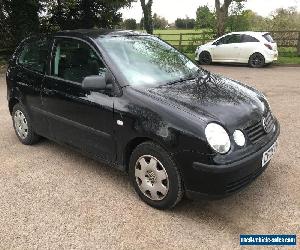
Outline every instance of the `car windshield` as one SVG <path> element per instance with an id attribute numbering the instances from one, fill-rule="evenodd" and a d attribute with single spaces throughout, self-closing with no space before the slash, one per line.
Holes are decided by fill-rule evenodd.
<path id="1" fill-rule="evenodd" d="M 188 79 L 195 78 L 199 69 L 194 63 L 171 46 L 155 37 L 149 36 L 127 36 L 123 37 L 113 37 L 99 38 L 98 42 L 113 61 L 123 75 L 126 80 L 128 85 L 141 86 L 149 86 L 170 84 Z"/>

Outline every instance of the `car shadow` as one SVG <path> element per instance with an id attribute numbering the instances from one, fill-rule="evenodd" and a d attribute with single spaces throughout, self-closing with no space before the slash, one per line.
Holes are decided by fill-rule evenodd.
<path id="1" fill-rule="evenodd" d="M 185 198 L 174 208 L 164 212 L 179 216 L 189 217 L 191 219 L 195 219 L 202 223 L 213 218 L 218 219 L 222 218 L 222 222 L 226 218 L 226 214 L 230 218 L 234 216 L 242 215 L 249 216 L 243 212 L 249 210 L 249 200 L 251 203 L 252 209 L 256 209 L 252 205 L 256 205 L 259 206 L 259 203 L 253 203 L 253 200 L 260 190 L 268 187 L 264 187 L 265 183 L 261 179 L 260 175 L 252 184 L 256 183 L 247 187 L 241 191 L 223 199 L 215 200 L 205 200 L 195 201 Z M 102 177 L 109 178 L 109 180 L 114 185 L 122 187 L 122 190 L 128 194 L 136 195 L 134 190 L 130 183 L 128 174 L 109 165 L 92 159 L 66 146 L 61 145 L 45 139 L 33 147 L 42 147 L 51 152 L 51 154 L 62 157 L 62 161 L 71 161 L 68 167 L 74 167 L 73 161 L 76 165 L 76 166 L 92 172 L 95 172 Z"/>
<path id="2" fill-rule="evenodd" d="M 113 168 L 109 165 L 91 159 L 69 148 L 44 139 L 43 141 L 34 147 L 43 148 L 43 151 L 47 150 L 52 155 L 61 157 L 61 161 L 67 164 L 62 167 L 76 168 L 75 173 L 83 171 L 88 172 L 88 176 L 94 173 L 99 176 L 99 182 L 106 186 L 108 183 L 115 190 L 108 190 L 112 196 L 109 200 L 119 199 L 113 194 L 128 198 L 120 200 L 120 205 L 126 209 L 137 211 L 141 214 L 145 213 L 149 213 L 153 215 L 168 216 L 165 218 L 170 218 L 177 223 L 191 221 L 194 226 L 198 225 L 200 231 L 201 228 L 236 238 L 235 242 L 239 242 L 239 235 L 243 233 L 247 233 L 251 232 L 257 228 L 266 226 L 264 223 L 268 222 L 269 211 L 274 206 L 273 201 L 280 190 L 276 190 L 276 185 L 272 172 L 268 169 L 252 183 L 243 190 L 223 199 L 215 200 L 205 200 L 195 201 L 185 198 L 173 209 L 162 211 L 152 208 L 139 199 L 130 183 L 128 175 L 121 171 Z M 260 191 L 264 189 L 264 194 Z M 100 198 L 104 194 L 99 194 Z M 72 175 L 75 172 L 71 171 Z"/>

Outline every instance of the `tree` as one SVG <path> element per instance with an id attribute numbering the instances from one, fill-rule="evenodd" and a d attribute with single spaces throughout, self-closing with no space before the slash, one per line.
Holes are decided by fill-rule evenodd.
<path id="1" fill-rule="evenodd" d="M 192 19 L 188 17 L 184 18 L 186 19 L 177 18 L 175 22 L 175 24 L 176 28 L 181 29 L 194 29 L 195 25 L 195 19 Z"/>
<path id="2" fill-rule="evenodd" d="M 225 26 L 227 30 L 232 31 L 238 31 L 247 30 L 249 26 L 248 25 L 248 21 L 246 15 L 244 15 L 244 4 L 241 2 L 233 2 L 231 6 L 229 8 L 229 15 L 227 19 L 226 20 Z"/>
<path id="3" fill-rule="evenodd" d="M 209 7 L 206 5 L 198 7 L 198 8 L 196 12 L 196 28 L 201 29 L 210 29 L 214 28 L 215 24 L 215 15 L 214 13 L 210 11 Z"/>
<path id="4" fill-rule="evenodd" d="M 0 43 L 0 49 L 9 47 L 9 40 L 11 36 L 10 28 L 8 22 L 8 14 L 5 7 L 4 2 L 3 0 L 0 0 L 0 33 L 2 34 L 6 34 L 5 36 L 1 36 Z"/>
<path id="5" fill-rule="evenodd" d="M 165 29 L 168 24 L 168 21 L 163 17 L 158 16 L 156 13 L 153 16 L 153 25 L 154 29 Z"/>
<path id="6" fill-rule="evenodd" d="M 137 24 L 135 19 L 128 19 L 124 20 L 123 24 L 123 28 L 127 29 L 128 30 L 136 30 L 137 28 Z"/>
<path id="7" fill-rule="evenodd" d="M 2 8 L 6 14 L 6 23 L 9 27 L 10 33 L 14 35 L 11 39 L 11 45 L 14 46 L 27 36 L 31 34 L 34 34 L 39 32 L 40 23 L 39 18 L 39 13 L 41 12 L 42 8 L 40 1 L 36 0 L 4 0 L 2 4 Z"/>
<path id="8" fill-rule="evenodd" d="M 220 0 L 215 0 L 216 15 L 217 31 L 217 35 L 218 37 L 224 35 L 225 33 L 225 27 L 228 16 L 229 11 L 229 7 L 233 1 L 238 2 L 247 1 L 245 0 L 224 0 L 224 4 L 223 2 L 222 6 Z"/>
<path id="9" fill-rule="evenodd" d="M 55 1 L 48 1 L 49 17 L 51 25 L 56 25 L 60 29 L 76 29 L 81 28 L 88 29 L 96 27 L 101 28 L 112 28 L 116 25 L 120 23 L 122 15 L 119 11 L 120 9 L 125 7 L 129 7 L 134 0 L 63 0 L 57 0 Z"/>
<path id="10" fill-rule="evenodd" d="M 271 20 L 272 20 L 270 29 L 277 30 L 286 30 L 287 28 L 290 30 L 299 30 L 300 28 L 300 13 L 298 12 L 297 11 L 296 7 L 291 7 L 286 9 L 280 8 L 274 11 L 271 15 Z"/>
<path id="11" fill-rule="evenodd" d="M 144 24 L 143 25 L 148 34 L 153 34 L 153 25 L 152 12 L 152 8 L 153 0 L 148 0 L 147 5 L 145 1 L 146 0 L 140 0 L 143 12 L 144 17 L 143 22 L 144 20 Z"/>

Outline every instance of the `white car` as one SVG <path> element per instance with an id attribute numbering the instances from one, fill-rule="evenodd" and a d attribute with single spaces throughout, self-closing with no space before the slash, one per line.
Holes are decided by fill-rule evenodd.
<path id="1" fill-rule="evenodd" d="M 195 53 L 196 57 L 195 60 L 201 64 L 209 64 L 212 62 L 245 63 L 247 63 L 251 67 L 262 67 L 266 64 L 272 63 L 277 60 L 278 54 L 277 46 L 269 32 L 248 32 L 233 32 L 225 35 L 213 41 L 198 47 Z"/>

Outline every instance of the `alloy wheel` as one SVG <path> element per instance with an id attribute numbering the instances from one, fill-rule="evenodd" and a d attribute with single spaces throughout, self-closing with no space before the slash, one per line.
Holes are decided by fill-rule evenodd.
<path id="1" fill-rule="evenodd" d="M 251 62 L 252 66 L 256 67 L 259 66 L 263 65 L 264 61 L 262 57 L 259 55 L 254 55 L 252 58 Z"/>

